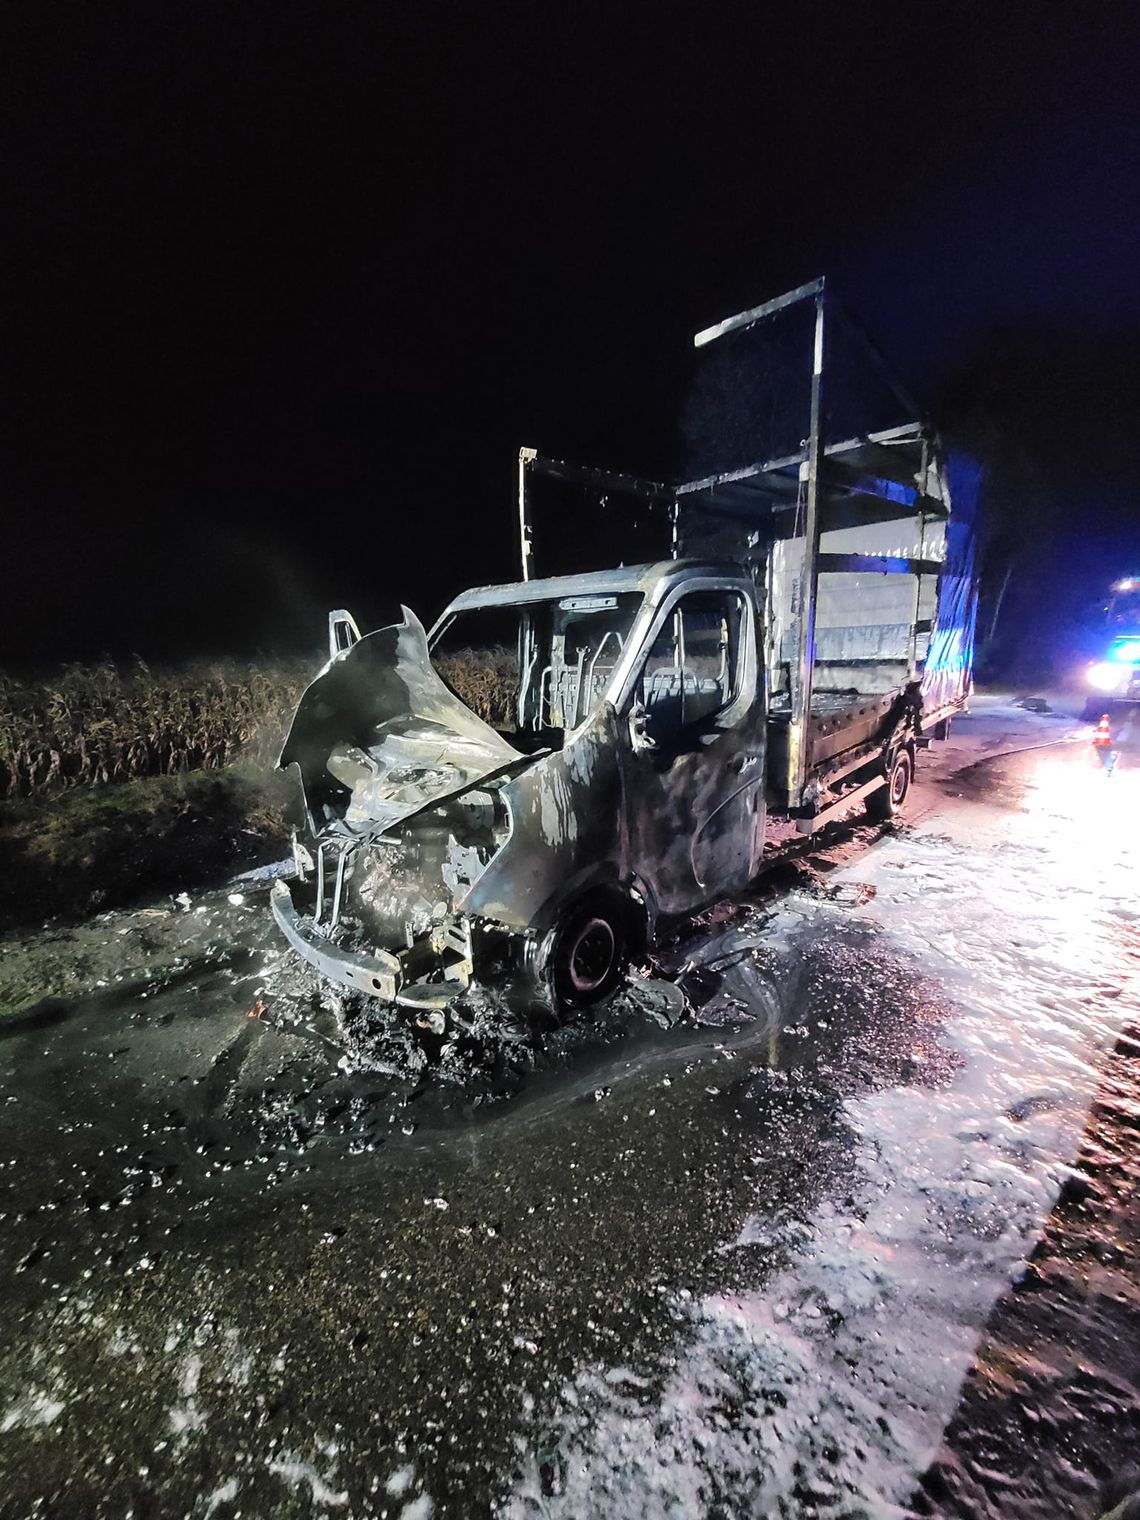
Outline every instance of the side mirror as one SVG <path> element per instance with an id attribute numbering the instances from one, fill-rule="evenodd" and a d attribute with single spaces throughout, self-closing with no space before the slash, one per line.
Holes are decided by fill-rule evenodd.
<path id="1" fill-rule="evenodd" d="M 629 726 L 632 747 L 636 753 L 655 751 L 659 746 L 659 741 L 654 732 L 654 726 L 651 711 L 639 700 L 634 702 L 629 714 Z"/>
<path id="2" fill-rule="evenodd" d="M 629 720 L 632 746 L 637 753 L 667 751 L 674 747 L 680 733 L 680 703 L 667 699 L 648 707 L 640 700 L 636 701 L 630 711 Z"/>

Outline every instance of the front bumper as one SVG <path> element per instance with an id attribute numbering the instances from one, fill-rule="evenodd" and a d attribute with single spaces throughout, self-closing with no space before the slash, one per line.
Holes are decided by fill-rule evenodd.
<path id="1" fill-rule="evenodd" d="M 382 949 L 371 955 L 347 950 L 333 944 L 323 937 L 308 916 L 300 914 L 293 903 L 291 889 L 287 881 L 279 880 L 273 885 L 270 898 L 273 915 L 280 930 L 293 949 L 328 979 L 340 985 L 391 1001 L 396 1000 L 403 982 L 403 969 L 397 956 Z"/>
<path id="2" fill-rule="evenodd" d="M 420 956 L 417 976 L 413 957 L 413 980 L 408 980 L 408 969 L 399 955 L 382 949 L 367 953 L 345 949 L 329 941 L 314 924 L 311 917 L 297 910 L 288 881 L 279 880 L 272 886 L 270 900 L 275 922 L 292 948 L 328 980 L 343 987 L 405 1007 L 422 1010 L 443 1008 L 471 983 L 473 971 L 469 934 L 455 926 L 440 926 L 437 944 L 433 939 L 428 965 Z"/>

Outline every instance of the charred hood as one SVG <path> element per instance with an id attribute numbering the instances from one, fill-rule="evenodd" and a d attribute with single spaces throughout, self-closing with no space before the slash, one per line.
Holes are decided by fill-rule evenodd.
<path id="1" fill-rule="evenodd" d="M 402 607 L 403 621 L 371 633 L 334 658 L 302 694 L 279 760 L 279 767 L 298 766 L 313 827 L 317 831 L 339 818 L 353 826 L 381 831 L 463 792 L 525 758 L 449 689 L 431 664 L 425 630 L 413 612 Z"/>

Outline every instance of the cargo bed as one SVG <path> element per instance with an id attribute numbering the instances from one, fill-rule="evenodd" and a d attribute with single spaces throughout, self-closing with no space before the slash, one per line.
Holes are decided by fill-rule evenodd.
<path id="1" fill-rule="evenodd" d="M 894 691 L 869 695 L 854 693 L 813 693 L 811 714 L 805 726 L 806 764 L 809 777 L 822 786 L 839 779 L 853 768 L 865 762 L 867 749 L 878 750 L 888 738 L 901 702 L 900 693 Z M 792 722 L 790 705 L 770 707 L 767 726 L 769 791 L 770 803 L 783 809 L 793 805 L 780 788 L 780 781 L 787 775 L 789 734 Z"/>

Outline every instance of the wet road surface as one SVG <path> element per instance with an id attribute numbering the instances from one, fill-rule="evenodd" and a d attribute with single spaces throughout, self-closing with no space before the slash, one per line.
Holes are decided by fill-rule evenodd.
<path id="1" fill-rule="evenodd" d="M 1026 1265 L 1076 1156 L 1106 1052 L 1138 1010 L 1140 775 L 1101 775 L 1086 744 L 1055 743 L 1066 726 L 1002 711 L 963 721 L 903 829 L 864 831 L 786 891 L 769 891 L 692 926 L 658 968 L 685 993 L 688 1015 L 666 1029 L 654 989 L 626 994 L 593 1026 L 569 1032 L 521 1082 L 460 1087 L 369 1070 L 276 950 L 262 892 L 128 915 L 5 950 L 0 975 L 50 990 L 4 1026 L 0 1046 L 0 1251 L 8 1297 L 0 1341 L 0 1511 L 6 1516 L 290 1516 L 902 1514 L 938 1447 L 992 1309 Z M 962 769 L 988 748 L 1021 751 Z"/>

